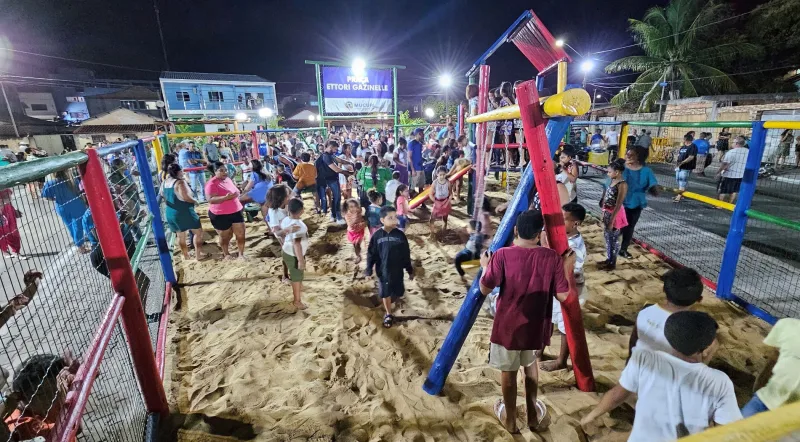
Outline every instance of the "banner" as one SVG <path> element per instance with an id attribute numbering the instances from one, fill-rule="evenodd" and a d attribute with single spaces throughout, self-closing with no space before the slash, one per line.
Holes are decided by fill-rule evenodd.
<path id="1" fill-rule="evenodd" d="M 324 99 L 325 114 L 367 114 L 384 113 L 393 114 L 393 103 L 392 70 L 365 69 L 360 75 L 354 74 L 352 69 L 348 67 L 330 67 L 322 66 L 322 91 Z"/>

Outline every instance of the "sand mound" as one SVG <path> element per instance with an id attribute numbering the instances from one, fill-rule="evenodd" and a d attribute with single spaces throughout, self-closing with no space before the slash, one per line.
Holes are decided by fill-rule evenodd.
<path id="1" fill-rule="evenodd" d="M 408 232 L 418 279 L 406 283 L 406 297 L 393 328 L 384 330 L 373 280 L 354 278 L 353 252 L 342 228 L 314 215 L 305 215 L 311 237 L 304 300 L 310 309 L 299 313 L 291 305 L 291 288 L 280 282 L 280 248 L 273 239 L 264 237 L 263 223 L 248 223 L 247 262 L 178 262 L 181 284 L 178 307 L 172 316 L 166 386 L 181 441 L 255 440 L 260 441 L 489 441 L 512 440 L 493 415 L 490 407 L 500 395 L 499 373 L 486 365 L 492 319 L 481 313 L 466 342 L 441 397 L 432 397 L 421 391 L 422 382 L 467 290 L 452 266 L 452 258 L 464 245 L 465 208 L 463 202 L 451 218 L 451 232 L 433 241 L 424 222 L 413 222 Z M 596 263 L 604 260 L 602 232 L 597 224 L 583 226 L 589 254 L 586 269 L 589 300 L 584 308 L 588 342 L 599 390 L 605 391 L 617 381 L 627 355 L 627 344 L 635 315 L 644 304 L 662 299 L 659 276 L 669 268 L 656 258 L 637 249 L 633 260 L 623 261 L 616 272 L 598 272 Z M 700 307 L 719 320 L 721 348 L 714 365 L 730 373 L 740 393 L 740 402 L 749 397 L 753 374 L 764 365 L 763 352 L 755 351 L 767 330 L 766 325 L 715 299 L 709 292 Z M 563 442 L 581 440 L 574 426 L 598 402 L 598 395 L 576 391 L 571 370 L 540 374 L 540 393 L 554 415 L 550 431 L 537 436 L 524 429 L 522 440 Z M 616 411 L 588 429 L 590 441 L 625 441 L 632 417 L 631 408 Z M 220 255 L 215 234 L 208 224 L 205 251 Z M 486 192 L 496 203 L 507 197 L 502 192 Z M 555 337 L 547 355 L 557 354 L 559 338 Z"/>

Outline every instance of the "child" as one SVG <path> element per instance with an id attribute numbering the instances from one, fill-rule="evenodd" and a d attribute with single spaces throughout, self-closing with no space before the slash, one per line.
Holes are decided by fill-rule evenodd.
<path id="1" fill-rule="evenodd" d="M 600 203 L 603 213 L 604 234 L 608 259 L 604 262 L 597 265 L 599 269 L 609 271 L 615 269 L 619 244 L 618 241 L 620 230 L 628 225 L 625 212 L 622 208 L 628 188 L 626 182 L 622 179 L 622 175 L 625 169 L 625 164 L 623 159 L 617 159 L 608 166 L 607 173 L 610 179 L 610 183 L 603 194 Z"/>
<path id="2" fill-rule="evenodd" d="M 467 229 L 469 237 L 464 249 L 456 254 L 454 259 L 456 269 L 463 282 L 465 279 L 465 273 L 462 267 L 462 263 L 479 258 L 480 254 L 482 250 L 485 237 L 482 232 L 481 221 L 470 220 Z"/>
<path id="3" fill-rule="evenodd" d="M 757 376 L 754 388 L 756 392 L 753 397 L 742 409 L 742 414 L 746 418 L 758 413 L 774 409 L 800 400 L 800 377 L 797 371 L 797 362 L 799 354 L 797 337 L 800 332 L 800 320 L 792 318 L 779 319 L 763 342 L 773 350 L 768 355 L 768 364 L 761 373 Z"/>
<path id="4" fill-rule="evenodd" d="M 631 334 L 629 346 L 629 358 L 635 348 L 656 351 L 670 352 L 672 348 L 664 334 L 664 325 L 671 314 L 691 309 L 691 306 L 702 300 L 703 284 L 700 276 L 694 269 L 688 268 L 670 269 L 662 276 L 663 288 L 667 301 L 657 305 L 651 305 L 644 308 L 637 314 L 636 325 Z"/>
<path id="5" fill-rule="evenodd" d="M 278 163 L 276 166 L 277 175 L 276 173 L 276 183 L 283 183 L 287 185 L 292 190 L 296 185 L 293 175 L 286 170 L 286 166 L 282 163 Z"/>
<path id="6" fill-rule="evenodd" d="M 375 188 L 368 190 L 367 195 L 371 204 L 368 206 L 366 214 L 367 222 L 368 228 L 369 226 L 370 235 L 373 235 L 381 226 L 381 218 L 380 211 L 383 204 L 383 197 Z"/>
<path id="7" fill-rule="evenodd" d="M 410 195 L 409 187 L 404 184 L 400 184 L 395 191 L 396 197 L 395 201 L 400 230 L 404 232 L 408 223 L 408 214 L 410 211 L 409 205 Z"/>
<path id="8" fill-rule="evenodd" d="M 701 432 L 713 424 L 723 425 L 742 419 L 732 382 L 725 373 L 707 366 L 718 346 L 716 339 L 718 325 L 706 312 L 680 311 L 669 316 L 664 325 L 664 333 L 671 348 L 670 352 L 636 349 L 622 373 L 618 384 L 605 394 L 595 409 L 582 419 L 581 424 L 585 425 L 631 398 L 638 393 L 633 428 L 628 441 L 672 441 L 685 436 Z"/>
<path id="9" fill-rule="evenodd" d="M 13 207 L 12 202 L 12 189 L 2 189 L 0 192 L 0 250 L 5 258 L 17 258 L 21 260 L 27 260 L 28 258 L 20 253 L 21 247 L 21 236 L 18 229 L 17 222 L 17 218 L 22 218 L 22 213 Z"/>
<path id="10" fill-rule="evenodd" d="M 396 201 L 398 187 L 402 184 L 399 179 L 400 179 L 400 172 L 394 171 L 392 174 L 392 179 L 387 182 L 385 189 L 386 198 L 389 204 L 394 206 Z"/>
<path id="11" fill-rule="evenodd" d="M 231 164 L 229 159 L 226 155 L 221 155 L 220 158 L 221 162 L 226 165 L 225 166 L 227 170 L 229 176 L 232 180 L 237 181 L 235 180 L 236 174 L 236 167 L 232 164 Z"/>
<path id="12" fill-rule="evenodd" d="M 268 224 L 270 229 L 282 247 L 284 246 L 286 235 L 293 232 L 284 231 L 281 227 L 283 221 L 288 215 L 286 208 L 290 198 L 290 193 L 288 187 L 282 184 L 274 185 L 268 192 L 267 197 L 268 212 L 267 213 Z M 282 281 L 286 283 L 290 282 L 288 269 L 284 261 L 283 268 L 283 277 Z"/>
<path id="13" fill-rule="evenodd" d="M 583 238 L 578 229 L 586 216 L 586 209 L 578 203 L 568 203 L 562 207 L 562 213 L 569 245 L 575 256 L 575 263 L 573 272 L 580 304 L 585 303 L 584 288 L 584 281 L 583 267 L 587 252 Z M 540 367 L 543 371 L 550 372 L 567 368 L 567 359 L 569 355 L 569 350 L 560 302 L 553 302 L 552 321 L 561 334 L 561 345 L 559 354 L 556 360 L 541 362 Z"/>
<path id="14" fill-rule="evenodd" d="M 300 310 L 305 310 L 307 307 L 301 302 L 302 284 L 304 278 L 305 262 L 305 254 L 308 248 L 308 228 L 300 218 L 304 212 L 303 202 L 299 199 L 291 199 L 288 203 L 288 217 L 284 218 L 280 225 L 281 229 L 286 232 L 292 232 L 286 234 L 282 249 L 282 254 L 284 263 L 289 270 L 293 295 L 293 305 Z"/>
<path id="15" fill-rule="evenodd" d="M 409 245 L 405 234 L 397 228 L 398 221 L 395 209 L 391 206 L 385 206 L 380 209 L 380 218 L 383 228 L 376 231 L 371 237 L 368 248 L 365 275 L 371 277 L 374 266 L 379 282 L 379 294 L 386 313 L 383 320 L 383 326 L 389 328 L 393 325 L 392 302 L 404 295 L 403 269 L 407 271 L 410 279 L 414 279 L 414 272 L 411 262 Z"/>
<path id="16" fill-rule="evenodd" d="M 318 210 L 320 206 L 320 202 L 318 192 L 316 192 L 316 185 L 317 171 L 315 166 L 311 161 L 311 155 L 306 152 L 301 155 L 301 163 L 297 165 L 293 173 L 293 177 L 297 180 L 294 189 L 294 193 L 300 198 L 302 193 L 311 192 L 313 196 L 316 210 Z"/>
<path id="17" fill-rule="evenodd" d="M 458 155 L 454 159 L 447 175 L 448 178 L 457 173 L 471 164 L 469 160 L 465 158 L 463 153 L 459 150 L 455 149 L 453 151 Z M 461 192 L 463 185 L 463 176 L 452 183 L 452 189 L 456 202 L 460 202 L 461 196 Z"/>
<path id="18" fill-rule="evenodd" d="M 362 212 L 362 208 L 359 202 L 352 198 L 345 201 L 343 209 L 345 220 L 347 224 L 347 239 L 354 246 L 355 260 L 356 267 L 361 261 L 361 245 L 363 241 L 366 225 Z"/>
<path id="19" fill-rule="evenodd" d="M 479 216 L 482 227 L 482 232 L 485 236 L 487 238 L 491 237 L 491 214 L 492 210 L 491 203 L 488 198 L 484 197 L 482 204 L 482 209 Z"/>
<path id="20" fill-rule="evenodd" d="M 437 179 L 433 181 L 432 189 L 429 195 L 430 201 L 434 203 L 429 223 L 431 235 L 434 235 L 434 224 L 436 219 L 442 218 L 444 222 L 443 231 L 447 230 L 447 225 L 449 214 L 452 208 L 450 200 L 451 193 L 450 190 L 450 184 L 447 178 L 447 168 L 440 166 L 437 170 Z"/>

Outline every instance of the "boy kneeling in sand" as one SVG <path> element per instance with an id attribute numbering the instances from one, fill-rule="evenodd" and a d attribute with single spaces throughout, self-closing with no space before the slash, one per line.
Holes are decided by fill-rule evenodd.
<path id="1" fill-rule="evenodd" d="M 537 245 L 544 223 L 541 212 L 529 210 L 518 215 L 515 229 L 517 237 L 512 246 L 499 249 L 493 256 L 489 251 L 480 257 L 481 265 L 484 271 L 480 284 L 481 293 L 486 296 L 496 287 L 500 287 L 495 318 L 490 339 L 491 343 L 489 365 L 502 371 L 501 384 L 503 398 L 496 403 L 494 409 L 495 415 L 512 435 L 519 432 L 516 422 L 517 371 L 524 366 L 526 404 L 528 425 L 531 431 L 541 431 L 549 425 L 546 406 L 541 400 L 537 400 L 538 378 L 538 368 L 537 361 L 539 354 L 549 342 L 552 329 L 551 319 L 554 297 L 559 301 L 565 301 L 569 293 L 569 283 L 566 276 L 568 272 L 573 272 L 575 257 L 570 249 L 564 259 L 554 250 Z"/>
<path id="2" fill-rule="evenodd" d="M 304 212 L 303 201 L 295 198 L 288 201 L 287 207 L 289 216 L 283 219 L 280 226 L 281 230 L 285 232 L 291 232 L 286 234 L 282 248 L 283 261 L 288 269 L 293 293 L 293 305 L 302 311 L 307 308 L 301 301 L 302 289 L 302 283 L 304 279 L 305 261 L 305 255 L 307 251 L 309 242 L 308 237 L 308 228 L 300 218 Z"/>
<path id="3" fill-rule="evenodd" d="M 637 348 L 622 373 L 618 384 L 605 394 L 598 405 L 581 421 L 581 425 L 587 425 L 598 417 L 612 410 L 636 394 L 638 398 L 633 426 L 628 442 L 653 442 L 672 441 L 685 436 L 701 432 L 714 424 L 723 425 L 742 419 L 732 383 L 726 374 L 706 365 L 712 358 L 718 347 L 716 337 L 718 326 L 715 320 L 705 312 L 680 311 L 670 315 L 665 322 L 664 334 L 672 348 L 670 352 L 645 350 Z"/>
<path id="4" fill-rule="evenodd" d="M 414 271 L 411 262 L 408 240 L 403 232 L 396 228 L 399 222 L 395 208 L 391 206 L 383 206 L 380 210 L 380 220 L 383 226 L 375 231 L 370 240 L 368 248 L 365 275 L 371 277 L 374 266 L 379 282 L 379 294 L 386 313 L 383 322 L 384 327 L 389 328 L 393 325 L 392 306 L 392 301 L 404 296 L 403 270 L 407 271 L 412 281 L 414 277 Z"/>

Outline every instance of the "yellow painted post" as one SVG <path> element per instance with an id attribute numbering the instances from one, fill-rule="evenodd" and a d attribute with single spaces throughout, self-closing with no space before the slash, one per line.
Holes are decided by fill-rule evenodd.
<path id="1" fill-rule="evenodd" d="M 628 131 L 628 126 L 627 122 L 623 122 L 620 127 L 619 132 L 619 140 L 618 153 L 618 157 L 624 159 L 626 154 L 627 149 Z"/>
<path id="2" fill-rule="evenodd" d="M 164 155 L 162 146 L 161 145 L 161 135 L 156 135 L 152 143 L 155 157 L 156 167 L 158 171 L 160 171 L 163 155 Z"/>
<path id="3" fill-rule="evenodd" d="M 561 93 L 566 90 L 567 82 L 567 67 L 568 65 L 566 61 L 559 61 L 557 67 L 557 93 Z"/>
<path id="4" fill-rule="evenodd" d="M 506 187 L 507 183 L 507 174 L 506 172 L 502 172 L 501 175 L 501 184 L 500 182 L 501 187 Z M 505 160 L 508 161 L 508 159 Z"/>

